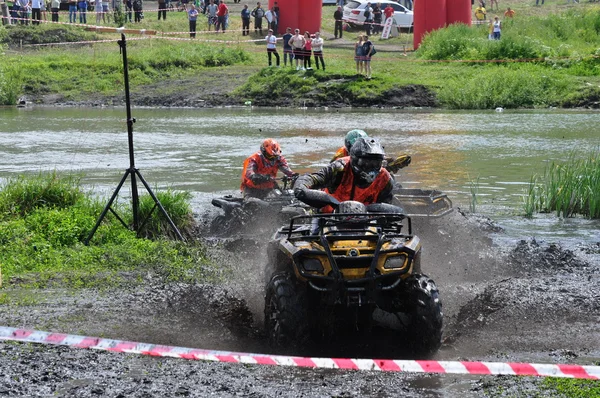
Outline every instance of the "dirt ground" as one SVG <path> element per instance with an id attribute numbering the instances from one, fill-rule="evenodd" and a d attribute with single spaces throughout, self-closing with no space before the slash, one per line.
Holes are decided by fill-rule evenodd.
<path id="1" fill-rule="evenodd" d="M 415 221 L 415 230 L 424 241 L 423 271 L 435 280 L 441 292 L 445 319 L 444 344 L 434 359 L 556 363 L 598 364 L 600 357 L 600 243 L 568 248 L 525 239 L 507 247 L 494 246 L 488 234 L 496 228 L 490 220 L 464 215 L 458 210 L 440 219 Z M 433 397 L 528 396 L 539 392 L 541 379 L 485 376 L 425 375 L 301 369 L 200 362 L 139 356 L 18 343 L 0 343 L 0 396 L 121 397 L 207 396 L 298 397 L 393 397 Z M 226 285 L 192 285 L 165 282 L 152 275 L 145 275 L 143 283 L 125 288 L 66 290 L 51 288 L 36 291 L 36 302 L 25 305 L 1 305 L 0 325 L 188 347 L 249 352 L 269 352 L 261 329 L 263 298 L 262 270 L 264 266 L 264 242 L 241 238 L 206 240 L 213 260 L 233 271 Z M 305 347 L 298 355 L 357 357 L 402 357 L 402 341 L 394 336 L 372 336 L 380 344 L 368 344 L 356 340 L 326 347 Z M 28 292 L 13 287 L 3 291 L 14 299 Z"/>

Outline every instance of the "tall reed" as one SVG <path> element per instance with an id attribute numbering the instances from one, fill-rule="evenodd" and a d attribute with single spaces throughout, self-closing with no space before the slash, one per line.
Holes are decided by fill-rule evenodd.
<path id="1" fill-rule="evenodd" d="M 600 151 L 596 150 L 583 158 L 578 158 L 572 153 L 567 162 L 563 163 L 552 162 L 545 170 L 543 176 L 532 176 L 525 199 L 524 208 L 526 216 L 530 217 L 536 212 L 556 212 L 556 216 L 572 217 L 578 214 L 591 219 L 600 218 Z"/>

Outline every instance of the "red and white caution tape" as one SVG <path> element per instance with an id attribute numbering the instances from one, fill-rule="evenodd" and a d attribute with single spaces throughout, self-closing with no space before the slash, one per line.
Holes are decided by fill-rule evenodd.
<path id="1" fill-rule="evenodd" d="M 0 327 L 0 341 L 5 340 L 57 345 L 154 356 L 221 362 L 299 367 L 376 371 L 395 372 L 458 374 L 489 375 L 540 376 L 600 380 L 600 366 L 587 366 L 567 364 L 548 364 L 480 362 L 416 360 L 361 359 L 300 357 L 218 351 L 141 343 L 92 337 L 19 329 L 7 327 Z"/>

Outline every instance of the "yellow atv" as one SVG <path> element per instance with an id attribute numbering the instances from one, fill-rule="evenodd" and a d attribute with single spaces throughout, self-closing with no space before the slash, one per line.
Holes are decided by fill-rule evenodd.
<path id="1" fill-rule="evenodd" d="M 398 337 L 405 347 L 410 347 L 413 354 L 424 357 L 434 354 L 440 348 L 443 324 L 442 305 L 435 282 L 421 273 L 421 241 L 412 231 L 411 219 L 398 206 L 383 204 L 364 205 L 355 201 L 340 202 L 324 192 L 310 190 L 301 200 L 311 206 L 319 208 L 329 204 L 336 208 L 335 213 L 297 216 L 276 232 L 268 247 L 269 258 L 265 304 L 265 327 L 271 346 L 278 350 L 302 347 L 310 340 L 336 336 L 336 325 L 350 323 L 354 329 L 370 331 L 373 323 L 373 314 L 377 309 L 391 314 L 403 324 Z"/>

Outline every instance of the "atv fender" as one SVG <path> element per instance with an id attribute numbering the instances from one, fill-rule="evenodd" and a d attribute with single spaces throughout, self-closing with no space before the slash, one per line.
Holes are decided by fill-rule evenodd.
<path id="1" fill-rule="evenodd" d="M 236 199 L 232 198 L 216 198 L 212 199 L 211 204 L 224 210 L 225 214 L 230 214 L 233 210 L 234 209 L 242 206 L 242 204 L 241 200 Z"/>

